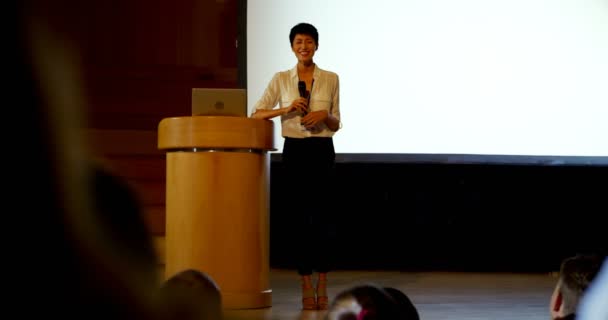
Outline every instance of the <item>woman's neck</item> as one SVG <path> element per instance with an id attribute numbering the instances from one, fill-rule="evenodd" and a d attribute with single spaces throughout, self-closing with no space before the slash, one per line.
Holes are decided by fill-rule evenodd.
<path id="1" fill-rule="evenodd" d="M 312 74 L 315 68 L 315 63 L 311 61 L 307 62 L 298 62 L 297 69 L 299 74 Z"/>

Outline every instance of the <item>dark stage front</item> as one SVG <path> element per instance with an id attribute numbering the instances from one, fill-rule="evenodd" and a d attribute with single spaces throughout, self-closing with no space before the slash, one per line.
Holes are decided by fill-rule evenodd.
<path id="1" fill-rule="evenodd" d="M 608 167 L 602 158 L 495 157 L 396 155 L 374 159 L 359 155 L 337 155 L 335 193 L 327 195 L 335 200 L 337 221 L 335 258 L 336 268 L 341 269 L 447 270 L 540 272 L 557 270 L 559 263 L 564 257 L 583 252 L 607 253 L 606 229 L 602 221 L 607 211 L 608 197 Z M 271 266 L 293 268 L 292 232 L 289 206 L 298 205 L 315 206 L 307 201 L 319 195 L 303 196 L 301 192 L 292 193 L 284 188 L 280 154 L 273 154 L 271 164 L 271 254 Z"/>

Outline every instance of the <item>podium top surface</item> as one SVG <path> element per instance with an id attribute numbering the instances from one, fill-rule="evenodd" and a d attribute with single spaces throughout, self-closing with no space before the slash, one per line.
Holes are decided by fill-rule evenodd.
<path id="1" fill-rule="evenodd" d="M 222 116 L 187 116 L 185 117 L 174 117 L 162 119 L 158 126 L 158 148 L 164 150 L 174 150 L 198 148 L 221 149 L 252 149 L 266 151 L 277 150 L 274 146 L 274 125 L 272 121 L 244 117 Z"/>

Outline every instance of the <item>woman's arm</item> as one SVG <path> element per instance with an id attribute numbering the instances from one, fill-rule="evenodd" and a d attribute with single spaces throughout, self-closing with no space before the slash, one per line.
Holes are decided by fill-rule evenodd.
<path id="1" fill-rule="evenodd" d="M 269 119 L 295 111 L 306 112 L 307 108 L 307 99 L 300 97 L 292 102 L 288 107 L 281 108 L 275 109 L 256 109 L 254 113 L 250 116 L 253 118 L 260 119 Z"/>
<path id="2" fill-rule="evenodd" d="M 328 113 L 327 117 L 324 121 L 325 123 L 329 130 L 334 131 L 334 132 L 338 130 L 340 126 L 340 121 L 329 112 Z"/>
<path id="3" fill-rule="evenodd" d="M 330 130 L 335 132 L 339 130 L 340 128 L 340 92 L 339 77 L 336 73 L 334 93 L 332 99 L 332 108 L 328 112 L 328 116 L 324 121 L 326 125 Z"/>
<path id="4" fill-rule="evenodd" d="M 254 106 L 254 113 L 249 117 L 259 119 L 269 119 L 283 114 L 281 110 L 283 108 L 276 109 L 272 109 L 279 103 L 280 96 L 279 73 L 275 73 L 275 74 L 267 86 L 263 94 Z"/>
<path id="5" fill-rule="evenodd" d="M 251 116 L 251 118 L 260 119 L 270 119 L 280 115 L 283 115 L 287 112 L 285 111 L 289 108 L 280 108 L 276 109 L 257 109 Z"/>

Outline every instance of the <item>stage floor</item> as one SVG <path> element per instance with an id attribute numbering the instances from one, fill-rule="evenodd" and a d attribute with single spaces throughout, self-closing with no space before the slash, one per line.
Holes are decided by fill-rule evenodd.
<path id="1" fill-rule="evenodd" d="M 557 279 L 555 273 L 495 273 L 461 272 L 409 272 L 387 271 L 352 271 L 335 271 L 329 274 L 329 294 L 331 298 L 340 291 L 357 284 L 368 283 L 398 288 L 408 295 L 417 308 L 422 320 L 474 320 L 478 319 L 489 320 L 545 320 L 549 318 L 549 302 L 552 291 Z M 241 319 L 245 320 L 262 319 L 282 319 L 321 320 L 325 316 L 325 311 L 301 311 L 299 284 L 299 278 L 295 270 L 273 269 L 270 276 L 273 306 L 265 309 L 226 311 L 226 319 Z"/>

